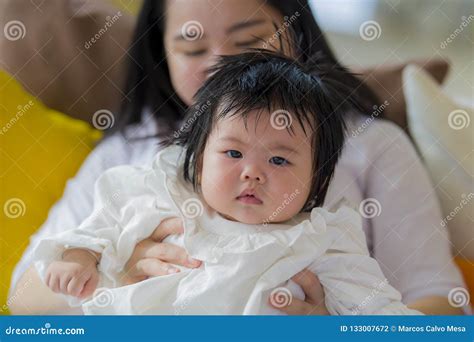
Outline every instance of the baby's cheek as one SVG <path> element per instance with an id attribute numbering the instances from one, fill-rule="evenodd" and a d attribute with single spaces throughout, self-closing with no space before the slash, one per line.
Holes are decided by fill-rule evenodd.
<path id="1" fill-rule="evenodd" d="M 216 210 L 222 210 L 228 200 L 228 197 L 233 193 L 230 182 L 224 174 L 220 173 L 217 166 L 213 168 L 212 167 L 203 170 L 202 179 L 201 189 L 203 194 L 204 200 L 212 207 Z"/>
<path id="2" fill-rule="evenodd" d="M 307 196 L 306 192 L 301 191 L 298 187 L 295 186 L 285 187 L 284 186 L 279 188 L 273 188 L 271 194 L 269 194 L 270 203 L 269 204 L 269 210 L 273 213 L 272 216 L 276 222 L 286 221 L 300 212 L 303 206 L 306 201 Z M 286 184 L 283 180 L 278 184 Z M 287 184 L 289 184 L 287 180 Z"/>

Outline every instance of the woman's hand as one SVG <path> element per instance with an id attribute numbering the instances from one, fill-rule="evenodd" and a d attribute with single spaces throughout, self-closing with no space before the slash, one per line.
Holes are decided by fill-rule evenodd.
<path id="1" fill-rule="evenodd" d="M 125 266 L 126 278 L 122 280 L 126 284 L 131 284 L 136 283 L 151 277 L 159 276 L 179 272 L 179 269 L 169 263 L 191 268 L 196 268 L 201 265 L 201 261 L 190 258 L 187 254 L 184 248 L 171 244 L 162 242 L 168 235 L 179 234 L 184 234 L 182 220 L 176 217 L 164 220 L 158 226 L 150 238 L 144 240 L 137 244 L 132 255 Z"/>
<path id="2" fill-rule="evenodd" d="M 300 285 L 305 294 L 305 301 L 296 298 L 292 298 L 290 304 L 284 307 L 277 306 L 278 300 L 269 300 L 270 305 L 279 310 L 280 310 L 289 315 L 330 315 L 325 305 L 325 298 L 324 291 L 318 279 L 315 274 L 306 269 L 305 269 L 291 278 L 294 282 Z"/>

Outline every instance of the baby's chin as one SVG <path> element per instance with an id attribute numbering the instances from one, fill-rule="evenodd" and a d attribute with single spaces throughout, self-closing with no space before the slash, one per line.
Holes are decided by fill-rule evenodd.
<path id="1" fill-rule="evenodd" d="M 279 217 L 273 217 L 270 215 L 264 215 L 266 216 L 256 214 L 256 213 L 252 214 L 248 213 L 232 213 L 228 214 L 220 213 L 220 215 L 228 220 L 242 223 L 246 224 L 257 225 L 264 225 L 282 222 L 286 220 Z"/>

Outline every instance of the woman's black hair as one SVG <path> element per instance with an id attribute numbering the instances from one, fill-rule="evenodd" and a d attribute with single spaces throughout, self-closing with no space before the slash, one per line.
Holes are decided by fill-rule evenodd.
<path id="1" fill-rule="evenodd" d="M 314 55 L 303 64 L 283 53 L 260 49 L 252 49 L 245 53 L 229 56 L 221 56 L 216 66 L 210 69 L 211 75 L 195 95 L 193 105 L 188 108 L 182 126 L 169 138 L 162 141 L 163 145 L 177 144 L 184 147 L 184 156 L 183 175 L 185 180 L 192 183 L 195 191 L 199 192 L 199 175 L 201 171 L 201 161 L 208 138 L 218 120 L 235 116 L 243 118 L 246 128 L 249 113 L 256 111 L 258 120 L 264 115 L 274 129 L 286 129 L 291 135 L 295 124 L 300 124 L 306 136 L 310 137 L 313 153 L 311 190 L 303 210 L 309 210 L 324 203 L 325 196 L 344 142 L 344 113 L 352 109 L 357 110 L 359 104 L 352 88 L 343 82 L 347 72 L 338 66 L 326 61 L 324 57 Z M 310 131 L 304 126 L 305 121 L 309 125 Z"/>
<path id="2" fill-rule="evenodd" d="M 117 114 L 116 123 L 110 133 L 123 130 L 130 124 L 140 122 L 145 108 L 149 109 L 165 135 L 177 128 L 177 124 L 183 117 L 187 107 L 175 92 L 170 78 L 164 45 L 164 32 L 166 0 L 145 0 L 141 11 L 139 15 L 131 47 L 128 74 L 125 89 L 125 95 L 121 109 Z M 287 19 L 297 15 L 297 19 L 291 22 L 291 26 L 298 44 L 296 51 L 300 62 L 304 63 L 310 58 L 318 53 L 323 54 L 328 61 L 342 69 L 331 50 L 310 9 L 309 0 L 263 0 L 269 5 L 276 9 Z M 361 100 L 362 113 L 370 113 L 378 101 L 374 93 L 360 80 L 353 75 L 346 73 L 341 81 L 352 88 Z"/>

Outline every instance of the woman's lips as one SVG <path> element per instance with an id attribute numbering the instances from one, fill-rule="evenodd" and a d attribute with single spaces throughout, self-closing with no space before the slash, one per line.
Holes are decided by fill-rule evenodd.
<path id="1" fill-rule="evenodd" d="M 258 198 L 253 195 L 246 195 L 242 196 L 236 197 L 238 198 L 236 199 L 244 203 L 249 204 L 262 204 L 263 202 Z"/>

